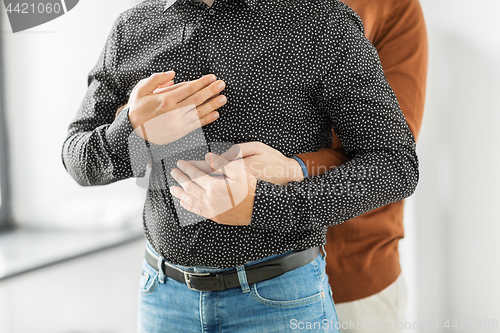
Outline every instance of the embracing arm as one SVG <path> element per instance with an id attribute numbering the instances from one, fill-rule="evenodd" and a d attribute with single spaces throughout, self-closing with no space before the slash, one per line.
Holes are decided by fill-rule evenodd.
<path id="1" fill-rule="evenodd" d="M 388 19 L 380 24 L 383 28 L 374 35 L 374 29 L 367 29 L 371 34 L 366 36 L 376 48 L 387 80 L 396 95 L 402 111 L 408 124 L 409 128 L 417 141 L 422 121 L 424 108 L 428 59 L 428 45 L 426 27 L 422 10 L 418 0 L 411 1 L 400 1 L 387 15 Z M 344 150 L 337 135 L 333 132 L 333 142 L 331 148 L 324 148 L 314 152 L 296 154 L 306 165 L 309 175 L 319 175 L 346 162 L 347 158 Z M 361 10 L 360 16 L 366 15 L 365 11 Z"/>
<path id="2" fill-rule="evenodd" d="M 415 139 L 410 131 L 393 92 L 385 79 L 379 59 L 375 49 L 363 35 L 361 23 L 358 16 L 353 13 L 349 15 L 339 15 L 340 19 L 331 20 L 326 36 L 326 43 L 323 52 L 327 66 L 323 76 L 323 105 L 341 142 L 349 161 L 318 176 L 312 176 L 301 182 L 290 182 L 284 187 L 261 180 L 257 181 L 251 225 L 258 228 L 279 230 L 289 232 L 307 229 L 321 229 L 328 226 L 341 223 L 351 218 L 389 203 L 401 200 L 409 196 L 414 192 L 418 179 L 418 160 L 415 149 Z"/>

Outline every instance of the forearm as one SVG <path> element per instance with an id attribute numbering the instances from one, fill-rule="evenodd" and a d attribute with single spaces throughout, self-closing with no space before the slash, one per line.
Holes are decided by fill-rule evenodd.
<path id="1" fill-rule="evenodd" d="M 414 192 L 418 179 L 418 161 L 414 148 L 410 145 L 395 151 L 375 151 L 358 156 L 347 162 L 319 176 L 308 178 L 301 182 L 291 182 L 284 187 L 259 180 L 257 184 L 252 221 L 252 226 L 259 228 L 279 230 L 283 232 L 291 232 L 307 229 L 319 229 L 340 223 L 371 210 L 408 197 Z"/>
<path id="2" fill-rule="evenodd" d="M 347 161 L 348 159 L 344 150 L 341 146 L 340 142 L 337 136 L 333 132 L 333 143 L 331 148 L 322 148 L 315 152 L 311 152 L 299 154 L 295 155 L 303 161 L 307 168 L 309 176 L 320 175 L 335 167 L 339 166 Z"/>
<path id="3" fill-rule="evenodd" d="M 344 221 L 368 211 L 405 198 L 414 192 L 419 177 L 415 141 L 392 90 L 385 79 L 374 48 L 361 33 L 361 21 L 353 15 L 345 17 L 345 22 L 331 20 L 332 26 L 325 31 L 327 37 L 333 37 L 328 33 L 345 30 L 340 41 L 338 35 L 333 35 L 335 43 L 325 43 L 326 47 L 321 52 L 325 55 L 324 62 L 331 64 L 325 70 L 322 80 L 323 86 L 323 106 L 328 113 L 334 128 L 350 160 L 318 176 L 309 177 L 300 183 L 292 182 L 285 186 L 280 186 L 258 181 L 251 225 L 257 228 L 276 229 L 285 232 L 292 232 L 307 229 L 321 229 Z"/>
<path id="4" fill-rule="evenodd" d="M 117 67 L 117 51 L 119 47 L 120 25 L 122 21 L 121 14 L 115 21 L 105 45 L 95 66 L 89 73 L 87 81 L 88 87 L 86 94 L 74 119 L 69 125 L 67 137 L 63 144 L 61 155 L 64 166 L 73 178 L 82 186 L 103 185 L 134 176 L 140 176 L 144 174 L 148 151 L 145 141 L 137 136 L 134 132 L 128 118 L 128 112 L 121 112 L 116 119 L 112 116 L 117 107 L 124 104 L 129 98 L 123 92 L 127 90 L 118 78 Z"/>
<path id="5" fill-rule="evenodd" d="M 72 130 L 63 145 L 62 154 L 63 164 L 72 177 L 82 186 L 104 185 L 120 180 L 132 177 L 140 177 L 145 174 L 146 164 L 149 154 L 146 142 L 135 134 L 128 120 L 127 111 L 117 117 L 112 123 L 99 126 L 91 131 Z"/>
<path id="6" fill-rule="evenodd" d="M 426 27 L 421 7 L 418 1 L 410 1 L 396 5 L 394 11 L 390 16 L 394 18 L 387 22 L 378 37 L 373 39 L 373 44 L 377 49 L 386 78 L 395 93 L 410 130 L 416 141 L 421 127 L 424 107 L 428 57 L 428 47 Z M 321 175 L 332 168 L 345 163 L 348 159 L 337 135 L 333 133 L 332 149 L 325 148 L 318 151 L 295 155 L 302 159 L 307 167 L 309 175 Z"/>

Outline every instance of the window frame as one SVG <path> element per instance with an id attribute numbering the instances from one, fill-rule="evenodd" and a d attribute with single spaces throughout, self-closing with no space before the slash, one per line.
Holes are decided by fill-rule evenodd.
<path id="1" fill-rule="evenodd" d="M 11 204 L 10 195 L 9 172 L 8 138 L 5 114 L 4 93 L 4 68 L 3 45 L 3 34 L 0 34 L 0 201 L 0 231 L 8 230 L 13 228 L 13 224 L 11 220 Z M 0 14 L 0 26 L 2 26 L 2 19 Z"/>

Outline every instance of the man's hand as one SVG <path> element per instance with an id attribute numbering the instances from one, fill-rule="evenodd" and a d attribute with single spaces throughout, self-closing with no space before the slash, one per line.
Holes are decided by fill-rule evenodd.
<path id="1" fill-rule="evenodd" d="M 212 153 L 206 153 L 206 161 L 199 161 L 210 167 L 210 172 L 205 172 L 199 169 L 189 162 L 182 160 L 178 161 L 178 169 L 174 168 L 171 173 L 174 178 L 182 187 L 172 186 L 170 190 L 173 196 L 181 200 L 181 204 L 185 209 L 221 224 L 232 225 L 249 225 L 251 221 L 256 185 L 256 178 L 246 170 L 240 158 L 230 162 L 222 157 Z"/>
<path id="2" fill-rule="evenodd" d="M 225 83 L 221 80 L 217 80 L 214 74 L 206 75 L 196 80 L 172 85 L 171 81 L 175 75 L 174 71 L 163 73 L 156 73 L 147 78 L 142 80 L 134 87 L 127 104 L 129 108 L 129 120 L 137 135 L 153 143 L 161 145 L 176 141 L 192 131 L 216 120 L 219 115 L 215 110 L 226 103 L 226 96 L 218 96 L 225 87 Z"/>
<path id="3" fill-rule="evenodd" d="M 291 181 L 303 181 L 303 172 L 299 164 L 295 159 L 286 157 L 282 153 L 271 147 L 261 142 L 256 141 L 234 145 L 220 156 L 231 162 L 242 158 L 245 169 L 251 173 L 257 179 L 264 180 L 279 185 L 285 185 Z M 205 161 L 199 161 L 191 160 L 190 163 L 207 173 L 211 172 L 210 167 Z"/>
<path id="4" fill-rule="evenodd" d="M 164 89 L 175 84 L 173 80 L 171 80 L 166 83 L 161 84 L 152 92 L 155 94 L 156 94 L 163 92 L 168 90 Z M 125 104 L 118 108 L 118 109 L 115 115 L 115 119 L 121 111 L 128 105 L 126 104 Z M 178 87 L 185 84 L 189 82 L 190 81 L 185 81 L 187 82 L 182 82 L 177 84 L 176 86 Z M 176 88 L 171 88 L 174 89 Z"/>
<path id="5" fill-rule="evenodd" d="M 303 181 L 303 172 L 299 164 L 295 159 L 287 157 L 277 150 L 261 142 L 256 141 L 234 145 L 227 151 L 220 155 L 230 161 L 243 157 L 243 161 L 246 169 L 258 179 L 263 180 L 280 185 L 285 185 L 291 181 Z"/>

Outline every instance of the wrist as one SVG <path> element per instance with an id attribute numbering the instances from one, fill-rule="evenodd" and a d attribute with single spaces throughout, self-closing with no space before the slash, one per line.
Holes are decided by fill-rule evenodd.
<path id="1" fill-rule="evenodd" d="M 115 118 L 118 117 L 118 116 L 122 110 L 126 107 L 127 107 L 127 104 L 126 104 L 122 106 L 117 110 L 117 111 L 115 115 Z"/>
<path id="2" fill-rule="evenodd" d="M 307 176 L 307 168 L 306 168 L 304 163 L 299 157 L 293 156 L 289 158 L 290 166 L 288 169 L 288 181 L 303 181 Z"/>
<path id="3" fill-rule="evenodd" d="M 130 106 L 128 106 L 126 112 L 127 110 L 129 121 L 131 124 L 133 129 L 136 130 L 142 123 L 138 116 L 134 111 L 130 109 Z"/>

